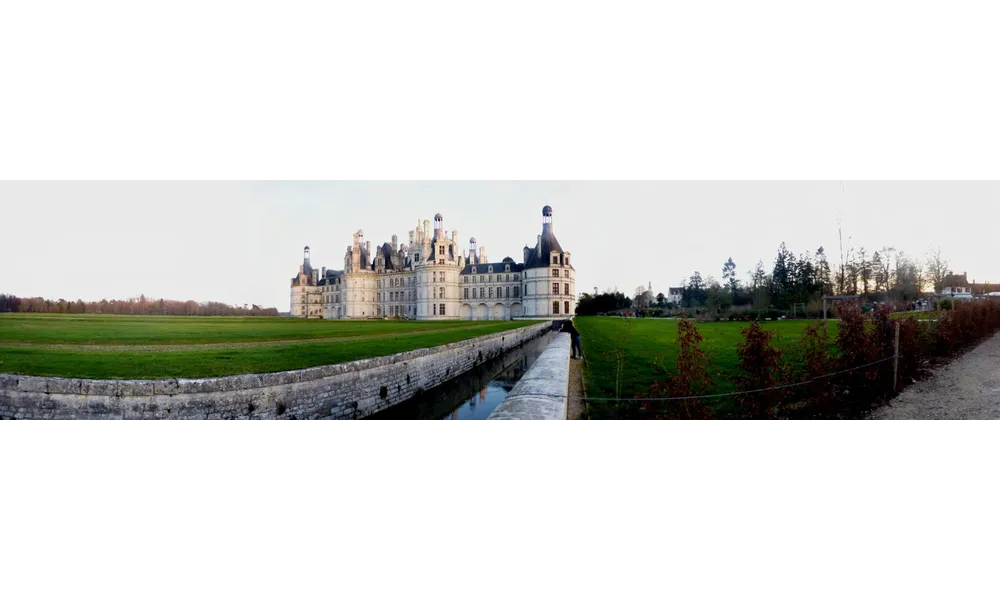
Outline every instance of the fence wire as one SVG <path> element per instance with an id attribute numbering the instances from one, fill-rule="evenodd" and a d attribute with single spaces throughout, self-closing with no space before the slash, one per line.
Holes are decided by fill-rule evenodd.
<path id="1" fill-rule="evenodd" d="M 655 398 L 612 398 L 570 397 L 589 402 L 636 402 L 659 401 L 674 401 L 731 397 L 762 393 L 808 385 L 826 379 L 851 372 L 864 369 L 902 357 L 902 355 L 894 355 L 867 364 L 831 373 L 818 376 L 809 380 L 791 384 L 787 384 L 754 390 L 694 396 Z"/>

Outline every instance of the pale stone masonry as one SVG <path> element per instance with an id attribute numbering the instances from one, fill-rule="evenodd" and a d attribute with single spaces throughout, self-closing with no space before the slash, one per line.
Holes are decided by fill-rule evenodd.
<path id="1" fill-rule="evenodd" d="M 489 261 L 485 246 L 480 246 L 474 237 L 470 239 L 468 252 L 460 248 L 458 231 L 446 232 L 442 214 L 435 215 L 433 232 L 430 221 L 418 221 L 416 229 L 409 232 L 409 244 L 400 245 L 397 236 L 373 250 L 362 231 L 355 232 L 353 243 L 346 250 L 343 270 L 313 269 L 308 245 L 299 273 L 291 282 L 291 315 L 298 318 L 365 319 L 389 317 L 422 320 L 507 320 L 517 318 L 555 318 L 574 314 L 576 307 L 575 270 L 570 253 L 563 250 L 554 233 L 552 208 L 547 206 L 542 209 L 542 230 L 534 248 L 524 246 L 521 263 L 508 256 L 496 264 Z"/>
<path id="2" fill-rule="evenodd" d="M 565 420 L 567 416 L 567 408 L 569 384 L 570 334 L 560 332 L 515 386 L 509 395 L 489 418 L 491 420 Z"/>
<path id="3" fill-rule="evenodd" d="M 141 381 L 64 379 L 0 374 L 0 419 L 360 419 L 414 397 L 551 330 L 553 324 L 546 322 L 443 346 L 347 363 L 296 371 L 194 380 L 155 380 Z"/>

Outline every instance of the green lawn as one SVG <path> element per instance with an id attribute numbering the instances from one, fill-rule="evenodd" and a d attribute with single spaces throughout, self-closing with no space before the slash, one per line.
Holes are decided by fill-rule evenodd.
<path id="1" fill-rule="evenodd" d="M 583 350 L 586 357 L 585 380 L 587 395 L 593 398 L 616 398 L 616 375 L 618 371 L 616 349 L 623 348 L 625 355 L 621 374 L 622 380 L 621 398 L 632 398 L 646 394 L 656 378 L 656 357 L 661 356 L 669 371 L 673 374 L 678 351 L 676 343 L 678 321 L 665 319 L 624 319 L 612 317 L 583 317 L 575 319 L 576 326 L 581 333 Z M 735 391 L 731 378 L 738 373 L 737 347 L 742 341 L 741 331 L 750 325 L 746 322 L 721 322 L 696 325 L 704 339 L 701 346 L 710 360 L 715 385 L 714 394 Z M 800 362 L 796 347 L 806 326 L 818 322 L 805 320 L 764 322 L 763 327 L 776 333 L 775 345 L 789 351 L 785 358 L 794 366 Z M 830 320 L 828 334 L 832 348 L 839 327 L 839 322 Z"/>
<path id="2" fill-rule="evenodd" d="M 9 343 L 112 345 L 177 345 L 319 339 L 408 333 L 477 325 L 473 322 L 356 321 L 331 321 L 260 317 L 199 317 L 88 315 L 62 315 L 2 313 L 0 317 L 0 344 Z"/>
<path id="3" fill-rule="evenodd" d="M 451 343 L 534 324 L 528 321 L 496 322 L 322 321 L 279 318 L 105 316 L 101 315 L 40 315 L 0 314 L 0 372 L 29 375 L 107 379 L 153 379 L 214 377 L 249 373 L 277 372 L 346 362 Z"/>
<path id="4" fill-rule="evenodd" d="M 892 313 L 891 317 L 895 319 L 912 318 L 919 320 L 937 320 L 940 315 L 937 311 L 914 311 L 910 312 L 900 312 Z"/>

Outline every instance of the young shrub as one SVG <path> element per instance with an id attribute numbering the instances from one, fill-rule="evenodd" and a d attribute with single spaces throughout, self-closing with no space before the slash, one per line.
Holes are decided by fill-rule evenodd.
<path id="1" fill-rule="evenodd" d="M 922 338 L 925 336 L 925 331 L 914 317 L 909 317 L 898 320 L 900 328 L 899 365 L 899 391 L 918 377 L 920 368 L 920 363 L 924 353 Z"/>
<path id="2" fill-rule="evenodd" d="M 661 398 L 689 398 L 682 400 L 654 401 L 644 402 L 644 407 L 654 418 L 677 419 L 705 419 L 711 417 L 712 411 L 704 402 L 687 397 L 709 394 L 713 386 L 709 370 L 709 359 L 700 347 L 704 339 L 693 322 L 687 319 L 678 321 L 678 355 L 675 374 L 669 376 L 660 359 L 657 369 L 664 376 L 656 381 L 650 389 L 650 397 Z"/>
<path id="3" fill-rule="evenodd" d="M 740 374 L 733 379 L 738 391 L 746 391 L 766 389 L 780 385 L 784 378 L 780 362 L 784 352 L 772 346 L 773 332 L 763 330 L 758 322 L 754 322 L 742 332 L 744 341 L 738 348 Z M 784 396 L 781 390 L 760 392 L 738 396 L 738 401 L 742 407 L 745 416 L 749 418 L 772 418 L 776 408 Z"/>
<path id="4" fill-rule="evenodd" d="M 878 393 L 876 382 L 877 376 L 877 367 L 861 368 L 867 364 L 875 361 L 879 347 L 872 348 L 872 341 L 866 330 L 862 309 L 857 304 L 841 302 L 837 304 L 840 317 L 840 328 L 836 343 L 841 355 L 839 368 L 849 371 L 838 376 L 837 382 L 843 395 L 840 412 L 850 416 L 856 416 L 871 408 Z M 880 331 L 876 338 L 881 338 L 883 334 Z"/>
<path id="5" fill-rule="evenodd" d="M 836 361 L 829 351 L 829 339 L 826 326 L 822 323 L 817 323 L 804 328 L 798 350 L 803 359 L 804 367 L 800 377 L 804 380 L 813 380 L 828 375 L 836 370 Z M 837 409 L 834 382 L 831 378 L 823 378 L 795 390 L 795 396 L 805 399 L 806 405 L 804 412 L 808 415 L 824 417 L 832 417 L 836 415 Z"/>

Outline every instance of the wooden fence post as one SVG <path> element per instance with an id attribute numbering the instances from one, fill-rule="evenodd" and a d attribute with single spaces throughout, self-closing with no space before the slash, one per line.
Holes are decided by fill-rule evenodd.
<path id="1" fill-rule="evenodd" d="M 897 391 L 898 381 L 898 370 L 900 346 L 900 333 L 901 325 L 898 319 L 895 323 L 894 363 L 894 380 L 893 391 Z"/>

